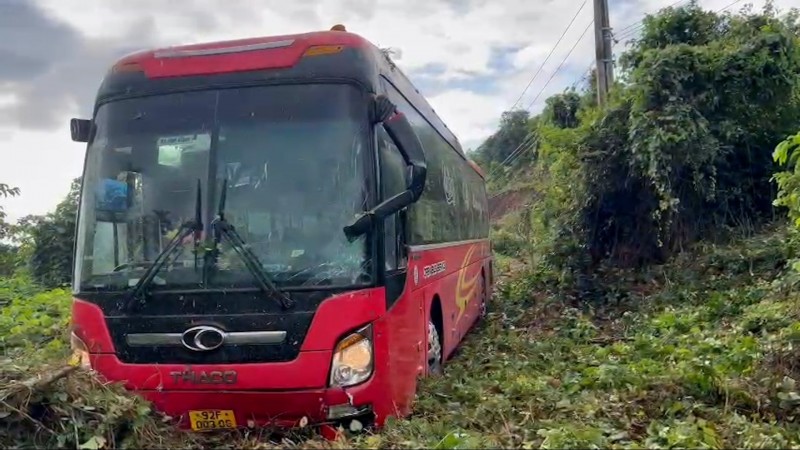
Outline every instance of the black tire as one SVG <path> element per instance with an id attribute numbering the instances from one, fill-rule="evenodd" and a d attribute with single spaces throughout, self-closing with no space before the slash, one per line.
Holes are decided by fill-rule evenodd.
<path id="1" fill-rule="evenodd" d="M 427 344 L 427 351 L 428 375 L 431 376 L 440 376 L 443 372 L 443 351 L 441 343 L 442 341 L 440 337 L 438 328 L 430 317 L 428 321 Z"/>
<path id="2" fill-rule="evenodd" d="M 485 276 L 481 274 L 481 292 L 480 303 L 479 316 L 478 320 L 481 321 L 485 319 L 488 314 L 488 309 L 489 305 L 488 304 L 489 300 L 487 290 Z"/>

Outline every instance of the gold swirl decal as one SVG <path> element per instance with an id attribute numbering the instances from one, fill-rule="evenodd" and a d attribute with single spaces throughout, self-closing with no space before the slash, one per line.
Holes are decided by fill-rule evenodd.
<path id="1" fill-rule="evenodd" d="M 475 291 L 477 287 L 477 281 L 480 276 L 480 271 L 477 272 L 475 276 L 466 281 L 467 267 L 477 246 L 474 245 L 469 248 L 461 265 L 456 290 L 456 304 L 459 310 L 457 320 L 459 320 L 463 314 L 469 301 L 475 296 Z"/>

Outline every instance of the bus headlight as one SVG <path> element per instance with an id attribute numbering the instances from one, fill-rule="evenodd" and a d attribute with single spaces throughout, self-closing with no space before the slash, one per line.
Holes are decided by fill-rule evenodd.
<path id="1" fill-rule="evenodd" d="M 82 339 L 73 331 L 70 336 L 70 345 L 72 350 L 72 354 L 68 363 L 73 366 L 79 366 L 86 369 L 91 369 L 91 364 L 89 356 L 88 348 Z"/>
<path id="2" fill-rule="evenodd" d="M 333 387 L 349 387 L 360 383 L 366 380 L 371 376 L 373 369 L 373 357 L 372 326 L 368 325 L 347 336 L 336 345 L 333 356 L 329 384 Z"/>

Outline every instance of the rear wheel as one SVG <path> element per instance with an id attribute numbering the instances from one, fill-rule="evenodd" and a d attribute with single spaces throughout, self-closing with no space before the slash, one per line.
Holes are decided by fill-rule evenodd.
<path id="1" fill-rule="evenodd" d="M 485 276 L 482 275 L 480 278 L 480 304 L 479 319 L 482 320 L 487 316 L 488 312 L 488 296 L 486 287 Z"/>
<path id="2" fill-rule="evenodd" d="M 429 317 L 428 326 L 427 353 L 428 371 L 428 375 L 440 375 L 443 371 L 443 352 L 439 332 L 437 327 L 433 320 Z"/>

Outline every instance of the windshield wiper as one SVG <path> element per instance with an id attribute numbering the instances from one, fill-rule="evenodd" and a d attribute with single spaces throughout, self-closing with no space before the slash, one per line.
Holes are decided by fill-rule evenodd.
<path id="1" fill-rule="evenodd" d="M 219 245 L 223 237 L 227 238 L 232 247 L 244 262 L 246 266 L 256 280 L 262 290 L 268 295 L 277 300 L 284 309 L 288 309 L 294 306 L 294 301 L 276 287 L 267 274 L 258 258 L 247 245 L 232 225 L 225 219 L 225 205 L 228 180 L 224 178 L 221 190 L 217 217 L 211 224 L 214 237 L 212 249 L 205 253 L 204 269 L 208 270 L 212 267 L 216 267 L 216 262 L 219 255 Z"/>
<path id="2" fill-rule="evenodd" d="M 139 295 L 145 288 L 151 284 L 158 272 L 166 263 L 169 258 L 187 236 L 194 232 L 195 256 L 197 253 L 197 249 L 201 233 L 203 229 L 202 218 L 202 203 L 201 182 L 198 178 L 195 211 L 195 218 L 180 225 L 176 234 L 169 242 L 167 246 L 156 258 L 154 262 L 145 272 L 133 287 L 127 297 L 125 306 L 126 310 L 131 311 L 136 307 L 139 302 Z"/>

